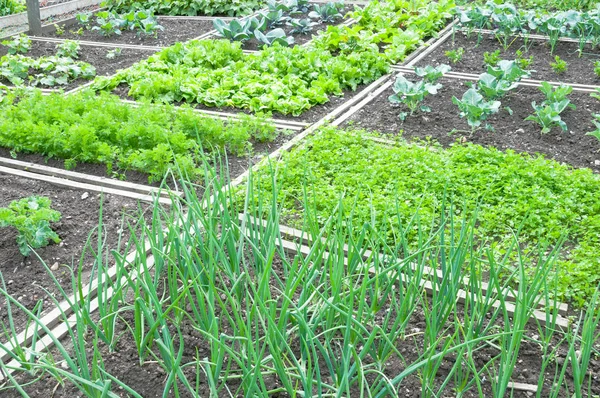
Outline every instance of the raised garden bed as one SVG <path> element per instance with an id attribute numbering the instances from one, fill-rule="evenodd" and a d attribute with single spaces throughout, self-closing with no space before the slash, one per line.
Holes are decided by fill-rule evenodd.
<path id="1" fill-rule="evenodd" d="M 158 18 L 158 22 L 164 29 L 164 31 L 158 31 L 158 36 L 156 37 L 139 34 L 133 31 L 124 31 L 119 35 L 115 34 L 107 37 L 102 35 L 99 31 L 86 29 L 77 24 L 66 27 L 64 34 L 58 35 L 55 30 L 41 35 L 44 37 L 59 39 L 81 40 L 115 44 L 124 44 L 166 47 L 178 42 L 184 41 L 198 37 L 213 30 L 212 21 L 192 19 L 164 19 Z M 93 22 L 95 17 L 91 17 Z"/>
<path id="2" fill-rule="evenodd" d="M 80 45 L 79 57 L 75 60 L 88 63 L 95 67 L 97 76 L 109 76 L 114 74 L 117 70 L 126 68 L 139 61 L 152 55 L 153 51 L 145 50 L 138 50 L 126 48 L 120 49 L 121 53 L 113 58 L 108 59 L 107 54 L 115 49 L 111 48 L 91 46 L 87 45 Z M 52 56 L 56 54 L 56 46 L 60 43 L 54 43 L 32 40 L 31 45 L 31 49 L 24 55 L 33 58 L 38 58 L 44 56 Z M 48 88 L 63 89 L 67 91 L 81 85 L 90 83 L 90 80 L 82 79 L 77 79 L 70 82 L 66 85 L 46 86 L 41 87 Z M 7 48 L 3 46 L 0 49 L 0 56 L 7 55 Z M 10 82 L 0 80 L 0 83 L 10 85 Z"/>
<path id="3" fill-rule="evenodd" d="M 443 87 L 437 95 L 428 95 L 423 103 L 431 108 L 431 113 L 418 112 L 402 121 L 398 115 L 407 109 L 403 106 L 395 106 L 389 102 L 388 97 L 394 93 L 390 87 L 353 115 L 346 124 L 353 127 L 379 131 L 386 134 L 399 135 L 408 139 L 433 139 L 447 146 L 457 141 L 466 142 L 495 147 L 502 150 L 512 149 L 519 152 L 540 153 L 547 157 L 579 167 L 587 167 L 600 172 L 600 140 L 584 134 L 594 130 L 592 112 L 597 112 L 599 101 L 591 97 L 586 93 L 573 92 L 570 96 L 571 102 L 577 106 L 577 110 L 566 110 L 561 116 L 569 128 L 566 133 L 557 128 L 547 134 L 541 134 L 539 126 L 533 122 L 523 120 L 533 112 L 531 101 L 541 103 L 545 96 L 535 87 L 520 87 L 501 100 L 502 107 L 509 106 L 513 112 L 511 116 L 504 108 L 497 114 L 491 116 L 487 121 L 495 131 L 480 130 L 471 135 L 467 133 L 449 134 L 453 129 L 470 130 L 465 120 L 460 118 L 458 107 L 452 103 L 452 97 L 461 98 L 468 87 L 466 82 L 456 79 L 442 79 Z M 406 75 L 409 80 L 414 79 L 415 75 Z"/>
<path id="4" fill-rule="evenodd" d="M 512 60 L 517 59 L 516 51 L 521 51 L 523 59 L 528 59 L 533 55 L 533 61 L 529 69 L 535 70 L 530 79 L 546 81 L 564 82 L 566 84 L 600 85 L 600 77 L 594 73 L 594 63 L 600 61 L 600 49 L 586 46 L 580 58 L 578 53 L 579 47 L 578 43 L 559 41 L 552 55 L 549 42 L 537 39 L 528 39 L 527 43 L 523 38 L 517 37 L 509 39 L 510 46 L 505 50 L 498 39 L 488 33 L 479 35 L 475 31 L 469 36 L 462 32 L 458 31 L 419 63 L 420 66 L 430 65 L 447 64 L 451 65 L 453 71 L 478 74 L 486 71 L 486 65 L 484 61 L 484 52 L 491 53 L 500 49 L 500 59 Z M 549 64 L 555 62 L 555 56 L 559 56 L 563 60 L 567 62 L 567 70 L 563 73 L 557 73 Z M 446 55 L 447 51 L 456 50 L 460 48 L 465 49 L 461 60 L 453 64 Z"/>

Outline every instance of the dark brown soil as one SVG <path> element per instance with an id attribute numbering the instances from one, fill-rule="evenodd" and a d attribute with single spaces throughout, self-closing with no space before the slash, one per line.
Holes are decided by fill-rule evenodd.
<path id="1" fill-rule="evenodd" d="M 11 201 L 35 195 L 46 196 L 52 200 L 52 208 L 62 213 L 61 221 L 51 224 L 52 229 L 63 239 L 60 244 L 54 244 L 38 249 L 28 257 L 24 257 L 20 252 L 16 243 L 17 230 L 8 227 L 0 229 L 0 271 L 7 285 L 7 290 L 25 306 L 31 310 L 38 300 L 44 299 L 44 309 L 50 309 L 53 305 L 42 289 L 48 289 L 54 297 L 60 298 L 58 290 L 41 261 L 49 267 L 58 266 L 52 273 L 68 294 L 72 291 L 72 278 L 67 266 L 77 271 L 82 259 L 82 281 L 86 281 L 94 261 L 91 253 L 86 246 L 87 239 L 92 233 L 91 249 L 97 250 L 97 236 L 95 232 L 98 225 L 100 204 L 103 206 L 102 219 L 104 230 L 105 250 L 119 250 L 119 232 L 123 227 L 126 231 L 128 223 L 135 224 L 139 216 L 139 204 L 134 200 L 118 196 L 105 194 L 102 199 L 98 193 L 89 191 L 84 199 L 84 191 L 59 187 L 40 181 L 4 174 L 0 174 L 0 207 L 7 207 Z M 0 300 L 0 318 L 5 326 L 8 326 L 7 310 L 3 296 Z M 16 326 L 23 324 L 23 316 L 13 308 Z M 85 249 L 86 255 L 82 257 Z"/>
<path id="2" fill-rule="evenodd" d="M 545 81 L 555 81 L 573 84 L 579 84 L 600 85 L 600 77 L 594 73 L 594 62 L 600 61 L 600 52 L 598 48 L 593 49 L 586 45 L 583 55 L 579 58 L 578 43 L 562 42 L 557 43 L 554 54 L 551 54 L 551 49 L 549 43 L 545 41 L 529 39 L 527 45 L 522 38 L 516 38 L 505 52 L 499 40 L 490 35 L 484 35 L 480 36 L 476 33 L 472 33 L 469 38 L 463 32 L 456 32 L 453 39 L 452 36 L 419 63 L 420 66 L 430 65 L 447 64 L 451 65 L 453 71 L 479 74 L 485 72 L 486 68 L 484 60 L 484 53 L 500 50 L 500 58 L 510 60 L 517 59 L 516 50 L 522 50 L 524 59 L 533 56 L 533 62 L 529 68 L 535 71 L 530 78 Z M 446 51 L 463 47 L 465 51 L 463 57 L 458 63 L 452 64 L 445 54 Z M 567 62 L 568 68 L 566 72 L 559 74 L 554 71 L 550 65 L 556 55 Z"/>
<path id="3" fill-rule="evenodd" d="M 82 45 L 80 47 L 79 58 L 75 60 L 88 63 L 95 67 L 97 76 L 108 76 L 114 74 L 117 70 L 126 68 L 141 60 L 146 58 L 153 54 L 153 51 L 143 50 L 136 50 L 124 48 L 119 56 L 109 60 L 106 56 L 113 48 L 98 47 Z M 25 55 L 32 58 L 38 58 L 42 56 L 51 56 L 56 55 L 56 48 L 57 44 L 38 41 L 32 41 L 31 50 Z M 93 80 L 77 79 L 64 86 L 55 86 L 51 88 L 69 90 Z M 0 56 L 6 55 L 7 51 L 6 47 L 0 47 Z M 0 82 L 5 84 L 10 85 L 9 81 L 0 80 Z"/>
<path id="4" fill-rule="evenodd" d="M 460 118 L 458 108 L 452 102 L 453 95 L 460 99 L 468 88 L 462 81 L 451 79 L 444 79 L 440 82 L 444 85 L 437 95 L 425 97 L 424 104 L 432 108 L 432 113 L 419 112 L 402 122 L 397 115 L 408 110 L 402 105 L 398 107 L 391 104 L 387 98 L 394 93 L 391 88 L 379 95 L 370 103 L 354 114 L 345 126 L 357 127 L 394 135 L 400 134 L 407 139 L 425 139 L 432 138 L 447 146 L 452 144 L 458 140 L 498 148 L 502 150 L 512 149 L 518 152 L 541 153 L 547 157 L 579 167 L 588 167 L 597 172 L 600 171 L 600 142 L 595 138 L 584 134 L 593 130 L 592 114 L 600 111 L 599 101 L 584 93 L 573 92 L 570 96 L 571 102 L 577 106 L 576 110 L 566 110 L 561 116 L 569 128 L 566 133 L 557 128 L 545 135 L 540 134 L 541 128 L 533 122 L 523 120 L 532 113 L 531 101 L 541 103 L 544 98 L 539 89 L 531 87 L 519 87 L 502 100 L 502 108 L 509 106 L 514 112 L 512 116 L 504 109 L 489 118 L 487 122 L 494 127 L 495 132 L 480 130 L 471 135 L 464 133 L 449 134 L 452 129 L 471 130 L 466 121 Z"/>
<path id="5" fill-rule="evenodd" d="M 57 35 L 55 31 L 43 34 L 44 37 L 49 37 L 61 39 L 81 40 L 107 43 L 126 44 L 166 47 L 178 42 L 190 40 L 210 31 L 213 29 L 212 21 L 208 20 L 176 19 L 159 19 L 158 23 L 163 26 L 164 31 L 159 31 L 157 38 L 142 34 L 140 35 L 133 31 L 123 31 L 121 35 L 113 35 L 109 37 L 103 36 L 100 31 L 83 29 L 80 34 L 76 32 L 82 27 L 77 24 L 66 28 L 64 35 Z M 92 22 L 95 23 L 95 17 L 92 17 Z"/>

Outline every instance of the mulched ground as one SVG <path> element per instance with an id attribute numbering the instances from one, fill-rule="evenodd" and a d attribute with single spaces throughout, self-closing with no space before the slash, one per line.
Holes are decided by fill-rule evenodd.
<path id="1" fill-rule="evenodd" d="M 452 129 L 471 130 L 466 121 L 460 118 L 457 106 L 452 103 L 452 97 L 461 98 L 463 93 L 468 89 L 464 82 L 453 79 L 442 79 L 443 87 L 437 95 L 426 97 L 423 104 L 432 108 L 432 113 L 417 112 L 402 122 L 398 116 L 402 112 L 407 111 L 404 105 L 396 106 L 389 102 L 388 97 L 393 94 L 393 90 L 389 88 L 364 107 L 355 113 L 342 127 L 362 128 L 393 135 L 401 135 L 408 139 L 434 139 L 447 146 L 459 141 L 495 147 L 503 150 L 512 149 L 518 152 L 541 153 L 547 157 L 579 167 L 588 167 L 597 172 L 600 172 L 600 143 L 595 137 L 584 135 L 594 129 L 592 122 L 592 113 L 600 113 L 600 102 L 585 93 L 573 92 L 570 96 L 571 102 L 577 106 L 576 110 L 567 110 L 561 115 L 569 129 L 564 133 L 559 127 L 544 135 L 541 134 L 541 128 L 533 122 L 523 120 L 533 112 L 531 101 L 541 103 L 544 97 L 537 87 L 519 87 L 502 100 L 502 107 L 509 106 L 513 112 L 512 116 L 502 108 L 499 113 L 490 117 L 487 121 L 496 131 L 478 130 L 472 136 L 468 133 L 449 134 Z"/>
<path id="2" fill-rule="evenodd" d="M 516 51 L 521 50 L 525 59 L 533 55 L 533 62 L 529 69 L 535 70 L 531 77 L 532 79 L 576 84 L 600 85 L 600 77 L 594 73 L 594 62 L 600 61 L 600 49 L 587 45 L 581 57 L 578 51 L 579 47 L 578 43 L 562 42 L 557 43 L 554 54 L 551 54 L 550 44 L 546 41 L 530 39 L 527 43 L 521 38 L 515 38 L 505 52 L 499 40 L 490 35 L 484 35 L 480 36 L 476 33 L 472 33 L 468 38 L 463 32 L 457 32 L 420 62 L 418 66 L 445 64 L 451 65 L 453 71 L 479 74 L 486 71 L 486 66 L 484 62 L 484 53 L 499 50 L 501 59 L 513 60 L 517 58 Z M 556 54 L 568 64 L 567 72 L 560 74 L 556 73 L 549 64 L 555 61 Z M 455 64 L 451 63 L 444 52 L 457 49 L 462 47 L 465 51 L 462 59 Z"/>
<path id="3" fill-rule="evenodd" d="M 114 195 L 103 195 L 103 201 L 97 192 L 88 192 L 80 190 L 60 187 L 40 181 L 0 173 L 0 207 L 7 207 L 11 201 L 35 195 L 46 196 L 52 200 L 51 208 L 62 213 L 60 222 L 50 224 L 52 228 L 63 239 L 60 244 L 52 244 L 36 250 L 37 256 L 33 253 L 28 257 L 24 257 L 19 251 L 16 241 L 17 232 L 12 228 L 2 228 L 0 235 L 0 271 L 7 285 L 8 292 L 18 299 L 20 303 L 31 309 L 39 299 L 44 299 L 44 308 L 49 309 L 52 304 L 42 289 L 47 289 L 58 298 L 59 292 L 39 258 L 49 267 L 58 266 L 53 274 L 67 292 L 71 292 L 72 282 L 71 276 L 66 266 L 73 267 L 76 273 L 89 235 L 93 234 L 92 247 L 97 249 L 97 234 L 93 232 L 98 227 L 100 203 L 103 207 L 103 217 L 105 249 L 118 249 L 119 230 L 127 227 L 127 223 L 135 223 L 139 214 L 138 201 Z M 93 262 L 93 256 L 88 252 L 83 258 L 83 282 L 88 278 Z M 7 327 L 7 311 L 4 298 L 0 298 L 0 318 Z M 14 314 L 17 326 L 23 324 L 23 316 L 18 312 Z"/>
<path id="4" fill-rule="evenodd" d="M 121 35 L 113 35 L 109 37 L 103 36 L 100 31 L 83 29 L 79 35 L 78 30 L 82 27 L 77 24 L 65 28 L 65 33 L 62 35 L 57 35 L 55 31 L 48 32 L 41 36 L 64 39 L 91 41 L 107 43 L 126 44 L 166 47 L 178 42 L 190 40 L 210 31 L 213 30 L 212 21 L 208 20 L 178 19 L 163 19 L 159 18 L 158 23 L 164 27 L 164 31 L 159 31 L 157 37 L 141 35 L 133 31 L 123 31 Z M 93 24 L 95 23 L 95 17 L 91 17 Z"/>
<path id="5" fill-rule="evenodd" d="M 109 51 L 114 50 L 114 48 L 99 47 L 82 45 L 80 47 L 79 58 L 75 60 L 89 63 L 95 67 L 97 76 L 106 76 L 113 75 L 117 70 L 127 68 L 135 63 L 152 55 L 154 51 L 143 50 L 121 49 L 121 54 L 112 59 L 108 59 L 107 55 Z M 27 53 L 22 55 L 34 58 L 56 55 L 56 43 L 50 43 L 38 41 L 32 41 L 31 49 Z M 44 87 L 45 88 L 63 89 L 67 91 L 84 84 L 91 82 L 93 80 L 77 79 L 64 86 Z M 7 55 L 7 47 L 0 47 L 0 56 Z M 0 83 L 11 85 L 7 80 L 0 79 Z"/>

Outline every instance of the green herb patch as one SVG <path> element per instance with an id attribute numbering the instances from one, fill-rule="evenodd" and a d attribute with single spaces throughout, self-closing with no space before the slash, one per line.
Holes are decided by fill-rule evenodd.
<path id="1" fill-rule="evenodd" d="M 4 102 L 0 104 L 0 146 L 9 148 L 15 152 L 32 152 L 55 158 L 64 159 L 66 167 L 73 167 L 77 162 L 106 163 L 109 172 L 131 169 L 150 174 L 150 180 L 159 180 L 176 164 L 193 179 L 200 174 L 199 163 L 204 153 L 211 150 L 222 151 L 227 150 L 235 154 L 245 154 L 251 147 L 249 140 L 253 138 L 263 141 L 273 140 L 277 134 L 274 126 L 259 118 L 246 117 L 241 121 L 223 121 L 200 115 L 187 108 L 176 110 L 170 107 L 159 107 L 145 105 L 135 108 L 121 102 L 118 97 L 105 93 L 98 96 L 88 90 L 68 97 L 58 94 L 44 96 L 38 91 L 7 94 Z"/>
<path id="2" fill-rule="evenodd" d="M 298 115 L 315 105 L 327 103 L 329 95 L 341 95 L 344 90 L 355 90 L 358 86 L 375 80 L 387 72 L 389 67 L 383 56 L 377 51 L 364 51 L 337 57 L 326 51 L 303 47 L 285 48 L 276 44 L 255 54 L 243 54 L 240 43 L 224 40 L 180 42 L 125 70 L 119 72 L 113 77 L 99 77 L 94 84 L 94 89 L 113 89 L 124 82 L 130 87 L 129 95 L 136 99 L 144 98 L 163 103 L 181 102 L 196 103 L 217 107 L 232 107 L 251 110 L 255 112 L 276 111 L 286 114 Z"/>
<path id="3" fill-rule="evenodd" d="M 46 86 L 50 87 L 58 85 L 66 85 L 76 79 L 92 79 L 96 74 L 96 68 L 90 64 L 79 61 L 74 61 L 72 58 L 59 56 L 45 56 L 37 58 L 28 57 L 18 54 L 14 55 L 7 55 L 0 58 L 0 79 L 4 79 L 16 86 L 20 86 L 26 83 L 33 86 Z"/>
<path id="4" fill-rule="evenodd" d="M 593 293 L 600 280 L 600 258 L 596 252 L 600 240 L 600 201 L 597 196 L 600 189 L 600 177 L 585 169 L 575 169 L 543 158 L 469 145 L 456 145 L 446 150 L 435 144 L 417 145 L 400 142 L 394 146 L 385 146 L 364 138 L 365 132 L 348 132 L 327 128 L 285 157 L 275 168 L 278 182 L 281 186 L 280 199 L 288 223 L 300 218 L 303 211 L 296 203 L 303 203 L 306 194 L 320 220 L 325 220 L 342 198 L 347 208 L 352 208 L 356 224 L 389 224 L 390 238 L 409 222 L 418 207 L 422 223 L 434 225 L 441 204 L 447 196 L 454 202 L 457 213 L 472 212 L 477 208 L 479 221 L 477 232 L 480 237 L 497 243 L 499 247 L 511 239 L 513 232 L 521 228 L 521 236 L 529 241 L 531 247 L 540 242 L 557 243 L 565 232 L 569 233 L 569 250 L 565 250 L 560 263 L 559 276 L 561 298 L 583 304 Z M 271 192 L 272 183 L 268 166 L 259 173 L 261 193 Z"/>

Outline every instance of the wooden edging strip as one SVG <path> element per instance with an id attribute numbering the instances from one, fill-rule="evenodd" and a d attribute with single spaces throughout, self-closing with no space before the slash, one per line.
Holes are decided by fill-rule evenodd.
<path id="1" fill-rule="evenodd" d="M 301 242 L 302 245 L 308 245 L 313 243 L 308 234 L 300 230 L 289 227 L 288 226 L 280 225 L 279 230 L 282 236 L 288 239 Z M 435 270 L 428 267 L 424 267 L 424 273 L 428 275 L 436 275 L 439 281 L 443 280 L 444 276 L 441 270 Z M 568 314 L 568 304 L 558 302 L 558 311 L 560 315 L 565 316 Z M 362 256 L 363 260 L 367 261 L 377 254 L 367 249 Z M 249 221 L 254 225 L 264 226 L 266 222 L 264 220 L 256 219 L 250 219 Z M 482 281 L 481 286 L 484 293 L 491 289 L 488 283 Z M 516 298 L 509 290 L 505 297 L 509 301 L 514 301 Z M 463 285 L 469 285 L 469 277 L 463 277 Z M 345 244 L 343 249 L 346 256 L 349 254 L 349 247 Z M 540 298 L 540 302 L 537 307 L 542 310 L 545 306 L 546 302 L 544 304 Z M 240 213 L 239 218 L 241 220 L 248 220 Z M 321 243 L 327 243 L 326 237 L 321 239 Z M 384 259 L 383 255 L 379 254 L 380 259 Z"/>
<path id="2" fill-rule="evenodd" d="M 590 93 L 600 90 L 600 86 L 582 84 L 578 83 L 571 83 L 550 81 L 546 81 L 531 79 L 523 79 L 516 84 L 521 86 L 540 87 L 542 82 L 546 82 L 554 86 L 567 85 L 572 87 L 574 91 Z M 477 81 L 480 75 L 476 74 L 460 72 L 453 72 L 451 71 L 444 74 L 444 77 L 462 80 Z M 412 68 L 397 65 L 392 67 L 395 71 L 403 73 L 414 73 L 414 69 Z"/>
<path id="3" fill-rule="evenodd" d="M 158 194 L 164 197 L 168 197 L 171 195 L 182 197 L 182 192 L 172 191 L 167 192 L 163 189 L 155 187 L 139 184 L 98 176 L 92 176 L 87 174 L 46 166 L 31 162 L 27 162 L 1 157 L 0 158 L 0 166 L 4 166 L 45 175 L 72 180 L 73 181 L 82 182 L 112 188 L 130 191 L 150 196 Z"/>
<path id="4" fill-rule="evenodd" d="M 168 198 L 162 196 L 156 199 L 154 196 L 141 194 L 129 191 L 74 181 L 47 175 L 40 174 L 12 168 L 0 166 L 0 173 L 3 173 L 20 177 L 43 181 L 56 185 L 69 188 L 111 194 L 152 203 L 156 200 L 162 204 L 171 205 L 172 201 Z"/>
<path id="5" fill-rule="evenodd" d="M 108 48 L 117 48 L 137 50 L 159 51 L 167 47 L 155 46 L 151 46 L 117 43 L 98 42 L 90 41 L 78 41 L 79 44 L 85 46 L 90 46 Z M 52 38 L 35 36 L 28 36 L 32 41 L 36 41 L 52 43 L 64 43 L 67 39 Z"/>

